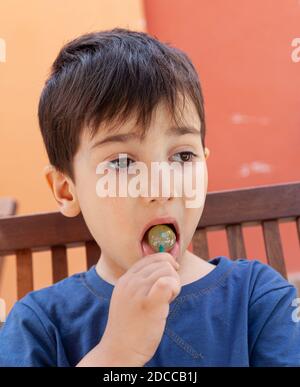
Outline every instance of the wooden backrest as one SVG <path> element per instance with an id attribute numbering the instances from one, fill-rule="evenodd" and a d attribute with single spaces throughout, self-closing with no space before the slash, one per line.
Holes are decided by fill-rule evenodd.
<path id="1" fill-rule="evenodd" d="M 0 200 L 0 218 L 9 216 L 14 215 L 15 215 L 17 208 L 17 202 L 14 198 L 8 197 L 1 197 Z M 1 279 L 3 263 L 3 257 L 1 257 L 1 252 L 0 255 L 0 281 Z"/>
<path id="2" fill-rule="evenodd" d="M 280 184 L 233 190 L 214 192 L 210 192 L 207 197 L 203 213 L 193 239 L 193 245 L 195 254 L 203 257 L 209 257 L 207 238 L 206 230 L 216 230 L 225 229 L 229 248 L 229 257 L 234 260 L 238 258 L 247 258 L 243 234 L 243 228 L 249 226 L 260 225 L 262 229 L 265 249 L 268 264 L 280 273 L 287 279 L 287 273 L 284 255 L 279 228 L 279 223 L 288 222 L 295 223 L 299 242 L 300 242 L 300 182 Z M 300 248 L 299 250 L 299 260 L 300 258 Z"/>
<path id="3" fill-rule="evenodd" d="M 296 222 L 299 240 L 300 240 L 300 182 L 295 183 L 281 184 L 234 190 L 211 192 L 207 194 L 204 210 L 193 238 L 193 249 L 196 254 L 206 259 L 210 259 L 208 250 L 207 231 L 225 229 L 227 237 L 230 255 L 230 259 L 247 258 L 243 234 L 243 227 L 260 224 L 262 227 L 266 252 L 268 263 L 286 278 L 287 274 L 279 229 L 279 222 Z M 33 277 L 32 252 L 50 250 L 52 258 L 53 283 L 68 276 L 67 267 L 67 249 L 76 246 L 85 246 L 87 265 L 88 269 L 98 261 L 100 254 L 100 249 L 89 232 L 81 214 L 74 218 L 68 218 L 58 212 L 13 216 L 0 219 L 0 254 L 16 254 L 17 270 L 17 293 L 19 299 L 33 289 Z"/>
<path id="4" fill-rule="evenodd" d="M 81 214 L 73 218 L 68 218 L 64 216 L 59 212 L 51 212 L 7 217 L 0 219 L 0 254 L 5 255 L 15 255 L 17 268 L 17 295 L 19 299 L 33 289 L 33 266 L 32 253 L 40 251 L 51 251 L 52 265 L 52 277 L 54 283 L 68 276 L 67 265 L 67 248 L 85 246 L 86 253 L 87 267 L 90 267 L 98 261 L 100 254 L 100 250 L 89 231 Z"/>

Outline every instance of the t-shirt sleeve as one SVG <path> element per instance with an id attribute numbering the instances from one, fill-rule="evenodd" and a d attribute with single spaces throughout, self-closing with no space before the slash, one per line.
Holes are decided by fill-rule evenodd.
<path id="1" fill-rule="evenodd" d="M 43 323 L 37 314 L 30 306 L 18 301 L 14 305 L 9 314 L 6 321 L 0 330 L 0 367 L 37 367 L 56 366 L 55 346 L 48 333 Z"/>
<path id="2" fill-rule="evenodd" d="M 260 274 L 255 287 L 250 301 L 249 310 L 249 330 L 248 334 L 249 342 L 249 350 L 250 366 L 265 366 L 269 367 L 276 366 L 300 366 L 300 320 L 297 308 L 298 301 L 296 288 L 282 277 L 279 273 L 269 266 L 265 265 Z"/>

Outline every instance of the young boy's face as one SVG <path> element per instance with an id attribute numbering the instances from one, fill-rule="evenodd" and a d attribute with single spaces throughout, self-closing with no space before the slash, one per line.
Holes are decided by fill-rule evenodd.
<path id="1" fill-rule="evenodd" d="M 137 261 L 147 253 L 142 249 L 141 236 L 146 225 L 150 222 L 162 217 L 172 217 L 177 221 L 180 233 L 178 246 L 174 254 L 176 259 L 181 262 L 184 258 L 188 246 L 192 239 L 202 213 L 206 194 L 208 180 L 207 175 L 206 158 L 201 140 L 200 129 L 201 125 L 199 116 L 193 104 L 187 99 L 183 113 L 183 122 L 186 126 L 195 128 L 198 132 L 185 134 L 175 132 L 170 134 L 169 128 L 174 127 L 174 123 L 166 106 L 162 102 L 153 115 L 151 123 L 145 138 L 141 140 L 137 137 L 130 137 L 126 140 L 100 142 L 112 135 L 134 133 L 134 120 L 129 120 L 116 132 L 109 133 L 109 127 L 101 126 L 92 141 L 87 132 L 83 131 L 79 148 L 74 158 L 75 186 L 71 180 L 59 173 L 46 171 L 47 178 L 62 212 L 65 216 L 75 216 L 81 211 L 87 225 L 95 240 L 101 248 L 101 260 L 109 272 L 117 278 L 124 273 Z M 161 194 L 157 196 L 121 197 L 98 197 L 96 190 L 97 182 L 100 176 L 96 172 L 96 168 L 99 164 L 105 162 L 113 171 L 115 166 L 120 166 L 118 159 L 120 153 L 127 155 L 128 163 L 143 162 L 148 169 L 150 180 L 151 163 L 163 161 L 169 163 L 176 161 L 183 165 L 185 160 L 192 161 L 190 172 L 195 183 L 197 170 L 193 167 L 197 161 L 202 161 L 201 188 L 204 203 L 198 208 L 186 208 L 186 196 L 178 197 L 174 196 L 173 184 L 169 196 L 163 198 Z M 187 152 L 193 152 L 196 156 L 191 160 Z"/>

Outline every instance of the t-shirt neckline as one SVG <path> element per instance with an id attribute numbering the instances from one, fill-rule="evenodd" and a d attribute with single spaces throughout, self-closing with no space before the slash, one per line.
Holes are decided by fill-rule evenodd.
<path id="1" fill-rule="evenodd" d="M 208 262 L 216 266 L 214 269 L 204 276 L 190 283 L 181 286 L 181 290 L 178 296 L 179 297 L 185 296 L 199 291 L 205 289 L 215 286 L 228 270 L 233 263 L 228 257 L 222 256 L 218 256 L 209 260 Z M 84 273 L 87 283 L 91 286 L 98 296 L 103 297 L 110 299 L 115 286 L 105 280 L 97 273 L 95 264 L 89 270 Z"/>

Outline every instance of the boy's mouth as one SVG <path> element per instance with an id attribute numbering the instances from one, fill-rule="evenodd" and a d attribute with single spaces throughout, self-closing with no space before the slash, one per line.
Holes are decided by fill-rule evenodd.
<path id="1" fill-rule="evenodd" d="M 167 251 L 165 251 L 172 255 L 176 258 L 179 254 L 179 244 L 180 236 L 179 227 L 177 222 L 176 219 L 168 217 L 169 218 L 161 218 L 155 219 L 147 224 L 146 225 L 143 230 L 141 236 L 140 241 L 142 253 L 143 256 L 150 255 L 156 253 L 157 253 L 152 246 L 149 245 L 148 240 L 148 233 L 151 228 L 156 225 L 166 225 L 170 227 L 172 229 L 176 236 L 176 241 L 174 245 L 171 250 Z"/>

